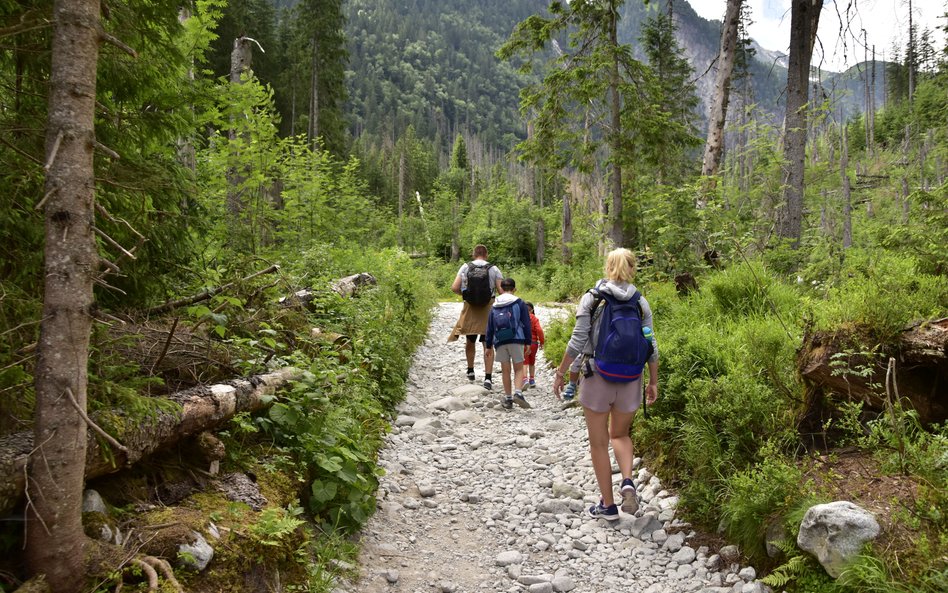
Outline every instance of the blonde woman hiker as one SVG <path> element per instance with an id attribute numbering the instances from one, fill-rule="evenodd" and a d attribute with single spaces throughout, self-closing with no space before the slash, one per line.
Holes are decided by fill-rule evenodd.
<path id="1" fill-rule="evenodd" d="M 462 296 L 463 302 L 462 313 L 448 338 L 448 342 L 457 341 L 461 335 L 466 336 L 465 351 L 467 364 L 466 377 L 472 383 L 475 379 L 474 362 L 478 337 L 484 348 L 485 375 L 483 385 L 489 391 L 492 387 L 492 370 L 494 359 L 494 351 L 485 345 L 488 319 L 495 296 L 500 293 L 500 285 L 503 275 L 497 267 L 487 261 L 488 251 L 484 245 L 479 244 L 474 247 L 472 261 L 461 266 L 450 288 L 453 292 Z"/>
<path id="2" fill-rule="evenodd" d="M 652 312 L 647 301 L 633 284 L 636 266 L 635 255 L 630 251 L 621 247 L 607 254 L 604 270 L 605 278 L 583 296 L 578 306 L 575 325 L 564 356 L 555 373 L 553 391 L 558 399 L 564 387 L 564 377 L 576 359 L 581 358 L 578 398 L 586 420 L 592 464 L 601 495 L 600 502 L 586 510 L 591 517 L 614 521 L 619 518 L 619 507 L 615 502 L 609 453 L 610 441 L 622 478 L 619 487 L 622 511 L 632 515 L 638 508 L 638 499 L 632 479 L 633 447 L 630 435 L 630 426 L 643 397 L 642 373 L 647 368 L 649 380 L 644 392 L 646 403 L 652 404 L 658 397 L 658 352 L 652 329 Z"/>

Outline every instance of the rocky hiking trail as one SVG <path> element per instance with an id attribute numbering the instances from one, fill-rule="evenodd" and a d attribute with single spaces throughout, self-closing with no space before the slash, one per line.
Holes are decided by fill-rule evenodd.
<path id="1" fill-rule="evenodd" d="M 599 499 L 589 456 L 585 426 L 580 408 L 563 411 L 551 391 L 553 374 L 538 354 L 537 387 L 525 393 L 533 409 L 503 410 L 497 397 L 502 393 L 498 363 L 495 367 L 493 392 L 482 389 L 483 365 L 480 345 L 476 360 L 477 380 L 472 385 L 464 379 L 464 342 L 445 343 L 460 312 L 461 303 L 443 303 L 436 307 L 426 341 L 416 352 L 407 387 L 407 394 L 379 460 L 387 474 L 380 480 L 377 512 L 363 528 L 358 583 L 340 583 L 335 592 L 428 592 L 461 593 L 491 591 L 542 593 L 565 591 L 580 593 L 628 592 L 655 593 L 760 593 L 770 589 L 756 581 L 754 568 L 741 566 L 733 545 L 717 551 L 689 543 L 697 534 L 674 515 L 678 499 L 636 459 L 635 481 L 642 503 L 634 516 L 624 514 L 615 522 L 589 518 L 584 510 Z M 559 311 L 537 306 L 537 313 L 544 327 Z M 615 472 L 616 491 L 621 477 Z"/>

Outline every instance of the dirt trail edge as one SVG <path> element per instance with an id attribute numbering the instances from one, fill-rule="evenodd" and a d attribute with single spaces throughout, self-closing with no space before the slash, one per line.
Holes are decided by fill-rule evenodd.
<path id="1" fill-rule="evenodd" d="M 405 400 L 379 459 L 388 474 L 381 479 L 377 512 L 361 532 L 360 580 L 356 583 L 340 583 L 334 592 L 418 592 L 465 593 L 493 591 L 541 593 L 572 591 L 578 593 L 635 592 L 648 593 L 761 593 L 770 590 L 755 580 L 755 570 L 688 544 L 695 532 L 675 518 L 678 497 L 663 489 L 659 479 L 637 463 L 635 482 L 643 503 L 635 515 L 622 514 L 618 522 L 588 518 L 583 510 L 598 499 L 587 446 L 585 427 L 580 409 L 561 410 L 551 391 L 553 376 L 538 357 L 537 387 L 525 392 L 532 409 L 503 410 L 497 397 L 503 393 L 496 364 L 493 391 L 483 389 L 483 365 L 480 349 L 476 359 L 477 380 L 472 384 L 465 379 L 464 342 L 445 343 L 460 310 L 460 303 L 444 303 L 436 307 L 427 339 L 414 356 Z M 537 313 L 544 325 L 558 312 L 537 306 Z"/>

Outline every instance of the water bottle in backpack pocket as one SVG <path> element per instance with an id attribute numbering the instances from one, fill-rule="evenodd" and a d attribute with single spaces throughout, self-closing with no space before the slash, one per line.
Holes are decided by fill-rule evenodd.
<path id="1" fill-rule="evenodd" d="M 637 291 L 628 301 L 619 301 L 609 294 L 599 292 L 599 296 L 604 302 L 604 308 L 599 318 L 598 337 L 594 354 L 594 361 L 600 375 L 606 380 L 612 382 L 630 382 L 639 378 L 648 359 L 652 352 L 652 342 L 643 335 L 642 312 L 639 302 L 641 294 Z"/>

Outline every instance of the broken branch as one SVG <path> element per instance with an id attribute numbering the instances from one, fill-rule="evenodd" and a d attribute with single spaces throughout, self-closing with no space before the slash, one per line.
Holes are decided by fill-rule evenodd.
<path id="1" fill-rule="evenodd" d="M 111 245 L 122 252 L 125 256 L 131 258 L 129 259 L 136 260 L 134 254 L 127 250 L 103 231 L 97 227 L 93 226 L 93 230 L 101 237 L 105 240 Z"/>
<path id="2" fill-rule="evenodd" d="M 112 446 L 122 452 L 127 456 L 129 452 L 127 448 L 120 443 L 113 437 L 106 432 L 94 422 L 89 417 L 76 400 L 71 388 L 67 387 L 66 392 L 73 407 L 90 428 L 98 434 Z"/>

